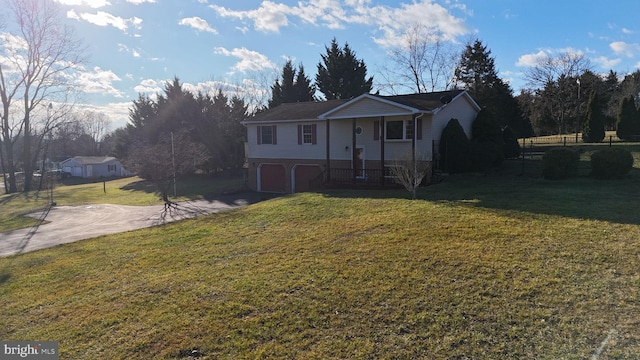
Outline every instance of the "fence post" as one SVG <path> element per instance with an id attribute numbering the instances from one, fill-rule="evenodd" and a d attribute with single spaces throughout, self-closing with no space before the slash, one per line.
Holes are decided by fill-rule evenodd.
<path id="1" fill-rule="evenodd" d="M 527 139 L 523 138 L 522 151 L 522 173 L 524 176 L 525 168 L 525 154 L 526 140 Z"/>
<path id="2" fill-rule="evenodd" d="M 612 136 L 609 136 L 609 147 L 612 147 Z"/>
<path id="3" fill-rule="evenodd" d="M 567 137 L 565 137 L 567 136 L 563 137 L 563 147 L 567 147 L 566 146 Z"/>

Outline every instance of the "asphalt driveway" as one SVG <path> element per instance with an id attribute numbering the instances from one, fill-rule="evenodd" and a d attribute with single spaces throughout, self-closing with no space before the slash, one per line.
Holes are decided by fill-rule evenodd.
<path id="1" fill-rule="evenodd" d="M 46 223 L 30 228 L 0 233 L 0 257 L 22 253 L 100 236 L 160 225 L 174 221 L 232 209 L 244 206 L 260 201 L 262 195 L 255 193 L 241 193 L 243 194 L 225 195 L 212 200 L 201 200 L 177 203 L 175 207 L 165 209 L 163 205 L 145 206 L 131 206 L 107 204 L 75 206 L 60 206 L 52 207 L 50 211 L 32 214 L 35 218 L 44 219 Z"/>

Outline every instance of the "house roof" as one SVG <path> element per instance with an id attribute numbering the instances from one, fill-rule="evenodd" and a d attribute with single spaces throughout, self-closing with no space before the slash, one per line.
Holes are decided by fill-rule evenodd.
<path id="1" fill-rule="evenodd" d="M 400 115 L 427 113 L 435 114 L 441 109 L 445 107 L 451 102 L 461 97 L 466 98 L 471 105 L 478 111 L 481 109 L 475 101 L 474 101 L 466 90 L 452 90 L 446 91 L 427 93 L 400 95 L 386 96 L 367 94 L 361 95 L 320 115 L 321 119 L 338 119 L 343 118 Z"/>
<path id="2" fill-rule="evenodd" d="M 283 121 L 317 120 L 320 115 L 327 112 L 349 100 L 333 100 L 317 102 L 307 102 L 285 103 L 281 104 L 276 107 L 269 109 L 243 121 L 245 123 Z"/>
<path id="3" fill-rule="evenodd" d="M 394 107 L 401 113 L 434 113 L 453 100 L 461 96 L 466 96 L 476 109 L 480 109 L 478 105 L 465 90 L 452 90 L 446 91 L 426 93 L 388 96 L 368 94 L 364 94 L 352 99 L 346 99 L 312 102 L 284 103 L 253 116 L 242 122 L 244 124 L 267 122 L 305 121 L 322 120 L 338 115 L 339 119 L 342 115 L 349 117 L 353 115 L 338 114 L 344 109 L 364 101 L 372 101 Z M 369 110 L 376 112 L 375 108 Z"/>
<path id="4" fill-rule="evenodd" d="M 450 91 L 446 91 L 426 93 L 388 96 L 373 95 L 381 98 L 419 110 L 423 110 L 427 112 L 432 111 L 451 101 L 466 90 L 452 90 Z"/>
<path id="5" fill-rule="evenodd" d="M 63 163 L 72 160 L 82 165 L 88 165 L 101 164 L 117 160 L 115 157 L 101 156 L 77 156 L 63 161 Z"/>

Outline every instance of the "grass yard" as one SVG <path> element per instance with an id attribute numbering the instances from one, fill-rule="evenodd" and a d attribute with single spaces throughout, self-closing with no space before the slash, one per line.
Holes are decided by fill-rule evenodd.
<path id="1" fill-rule="evenodd" d="M 452 176 L 441 184 L 419 189 L 420 200 L 410 201 L 404 191 L 336 191 L 290 195 L 265 201 L 245 208 L 138 231 L 93 239 L 7 258 L 0 258 L 0 301 L 4 306 L 0 322 L 0 339 L 60 341 L 61 359 L 173 359 L 198 355 L 203 359 L 282 358 L 309 359 L 589 359 L 631 359 L 640 357 L 640 214 L 640 174 L 633 175 L 618 181 L 598 181 L 587 178 L 552 183 L 536 177 L 506 174 Z"/>

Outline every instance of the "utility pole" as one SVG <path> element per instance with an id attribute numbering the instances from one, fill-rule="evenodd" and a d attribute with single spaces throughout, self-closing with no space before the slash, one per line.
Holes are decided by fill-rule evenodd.
<path id="1" fill-rule="evenodd" d="M 174 145 L 174 141 L 173 132 L 171 132 L 171 138 L 172 158 L 173 178 L 174 197 L 177 197 L 176 178 L 175 156 Z"/>

